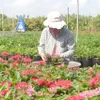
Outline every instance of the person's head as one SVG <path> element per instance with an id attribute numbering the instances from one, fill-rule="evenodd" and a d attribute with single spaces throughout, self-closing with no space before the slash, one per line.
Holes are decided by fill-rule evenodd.
<path id="1" fill-rule="evenodd" d="M 56 11 L 53 11 L 49 13 L 46 20 L 44 21 L 44 25 L 49 27 L 50 31 L 54 33 L 57 32 L 55 33 L 59 32 L 60 32 L 60 31 L 66 24 L 64 21 L 64 17 L 63 16 L 60 12 Z"/>
<path id="2" fill-rule="evenodd" d="M 49 27 L 50 34 L 51 33 L 55 35 L 59 34 L 61 29 L 53 28 L 51 28 Z"/>

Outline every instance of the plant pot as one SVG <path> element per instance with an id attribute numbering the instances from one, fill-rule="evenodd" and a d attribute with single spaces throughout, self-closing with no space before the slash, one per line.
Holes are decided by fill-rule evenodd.
<path id="1" fill-rule="evenodd" d="M 82 59 L 80 58 L 74 57 L 73 56 L 72 61 L 75 61 L 81 63 L 81 66 L 79 67 L 82 67 Z"/>
<path id="2" fill-rule="evenodd" d="M 36 61 L 41 61 L 42 60 L 41 56 L 33 56 L 33 60 Z"/>
<path id="3" fill-rule="evenodd" d="M 70 61 L 68 65 L 69 70 L 71 68 L 78 68 L 82 65 L 80 64 L 82 63 L 74 61 Z"/>
<path id="4" fill-rule="evenodd" d="M 97 64 L 100 65 L 100 58 L 92 58 L 93 65 Z"/>
<path id="5" fill-rule="evenodd" d="M 92 58 L 82 58 L 82 67 L 90 67 L 88 66 L 92 67 L 93 65 Z"/>

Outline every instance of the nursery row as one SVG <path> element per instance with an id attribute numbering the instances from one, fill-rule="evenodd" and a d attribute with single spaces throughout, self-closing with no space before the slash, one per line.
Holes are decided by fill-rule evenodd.
<path id="1" fill-rule="evenodd" d="M 41 34 L 41 32 L 28 32 L 20 34 L 18 33 L 17 35 L 3 36 L 0 37 L 0 52 L 2 52 L 6 51 L 10 52 L 14 55 L 15 54 L 19 54 L 31 57 L 31 58 L 35 58 L 32 56 L 38 56 L 38 52 L 37 48 L 39 43 L 39 39 Z M 79 61 L 83 63 L 81 64 L 84 64 L 83 60 L 85 59 L 90 59 L 88 60 L 92 63 L 89 65 L 93 65 L 94 64 L 94 60 L 92 59 L 98 58 L 99 60 L 100 56 L 100 43 L 99 38 L 100 40 L 100 35 L 98 34 L 79 34 L 78 38 L 78 42 L 76 44 L 76 51 L 74 55 L 75 60 L 81 60 L 83 61 Z M 91 59 L 93 60 L 90 60 Z"/>
<path id="2" fill-rule="evenodd" d="M 67 68 L 67 66 L 60 66 L 48 64 L 43 63 L 45 62 L 38 63 L 40 62 L 34 62 L 31 58 L 24 56 L 19 55 L 19 54 L 11 56 L 12 55 L 8 52 L 2 52 L 0 55 L 3 58 L 0 58 L 0 100 L 99 100 L 100 96 L 100 66 L 96 65 L 92 66 L 94 67 L 80 68 Z"/>

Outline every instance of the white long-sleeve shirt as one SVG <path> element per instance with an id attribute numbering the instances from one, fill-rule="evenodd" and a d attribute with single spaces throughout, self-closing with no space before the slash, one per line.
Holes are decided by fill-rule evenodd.
<path id="1" fill-rule="evenodd" d="M 48 27 L 45 27 L 47 28 L 43 28 L 45 29 L 43 30 L 40 38 L 40 42 L 38 43 L 40 43 L 38 47 L 39 54 L 44 53 L 46 53 L 52 55 L 53 53 L 53 51 L 56 44 L 56 53 L 60 55 L 60 57 L 68 58 L 72 57 L 73 53 L 74 55 L 75 47 L 74 37 L 72 33 L 72 32 L 67 29 L 63 28 L 61 30 L 58 36 L 56 37 L 52 34 L 50 32 Z"/>

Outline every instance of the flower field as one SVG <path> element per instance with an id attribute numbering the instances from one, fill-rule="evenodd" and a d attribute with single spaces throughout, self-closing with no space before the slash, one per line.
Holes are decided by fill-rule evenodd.
<path id="1" fill-rule="evenodd" d="M 94 67 L 83 68 L 73 69 L 68 69 L 67 66 L 56 66 L 49 64 L 48 65 L 42 62 L 40 63 L 34 63 L 31 58 L 19 55 L 15 55 L 8 57 L 11 54 L 8 52 L 2 52 L 0 55 L 1 55 L 0 62 L 0 100 L 24 100 L 86 100 L 98 100 L 100 93 L 100 70 L 100 66 L 96 65 L 94 65 Z"/>
<path id="2" fill-rule="evenodd" d="M 38 56 L 37 47 L 40 34 L 41 33 L 36 33 L 36 35 L 32 33 L 24 33 L 26 34 L 21 34 L 14 36 L 0 37 L 0 100 L 99 100 L 100 96 L 100 67 L 97 63 L 93 63 L 93 67 L 87 66 L 89 67 L 74 68 L 70 68 L 69 70 L 66 65 L 62 66 L 58 65 L 48 64 L 42 61 L 38 61 L 36 62 L 33 58 L 33 56 Z M 76 45 L 76 52 L 74 56 L 75 57 L 83 59 L 89 57 L 87 58 L 99 57 L 100 48 L 99 43 L 99 34 L 94 34 L 86 35 L 84 36 L 83 34 L 79 36 L 79 41 Z M 38 37 L 34 37 L 34 36 L 36 36 Z"/>

